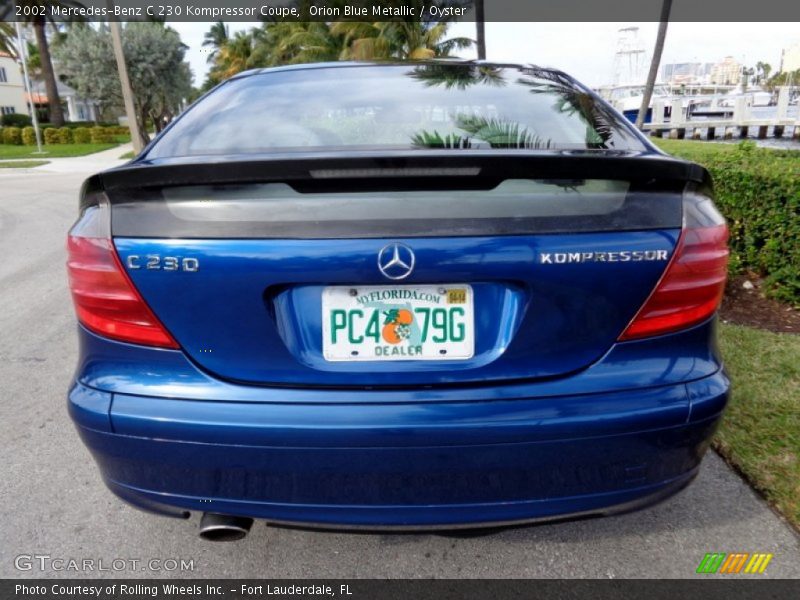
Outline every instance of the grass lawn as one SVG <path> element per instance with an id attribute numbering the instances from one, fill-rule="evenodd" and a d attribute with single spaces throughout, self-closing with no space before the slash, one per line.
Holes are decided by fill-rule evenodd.
<path id="1" fill-rule="evenodd" d="M 651 141 L 662 150 L 673 155 L 704 164 L 704 158 L 713 159 L 718 156 L 735 152 L 741 140 L 736 140 L 732 142 L 689 140 L 676 140 L 665 138 L 651 138 Z M 758 148 L 771 152 L 774 156 L 795 160 L 800 159 L 800 144 L 795 148 Z M 748 141 L 753 143 L 753 139 Z"/>
<path id="2" fill-rule="evenodd" d="M 123 154 L 118 158 L 123 159 L 133 159 L 136 155 L 134 151 L 130 151 L 128 152 Z"/>
<path id="3" fill-rule="evenodd" d="M 29 168 L 41 166 L 48 163 L 50 161 L 42 160 L 22 160 L 18 161 L 0 161 L 0 168 Z"/>
<path id="4" fill-rule="evenodd" d="M 779 334 L 731 324 L 720 324 L 720 342 L 724 360 L 733 382 L 733 394 L 722 424 L 715 438 L 714 446 L 726 460 L 742 473 L 758 491 L 764 495 L 795 527 L 800 527 L 800 336 L 792 334 Z"/>
<path id="5" fill-rule="evenodd" d="M 693 153 L 700 152 L 714 153 L 735 151 L 736 147 L 735 143 L 714 142 L 694 140 L 675 140 L 664 138 L 655 138 L 651 137 L 650 140 L 666 152 L 673 153 L 679 155 L 683 152 L 689 152 Z"/>
<path id="6" fill-rule="evenodd" d="M 60 157 L 71 157 L 87 155 L 113 148 L 118 145 L 113 143 L 105 144 L 90 144 L 61 144 L 47 145 L 43 146 L 43 150 L 44 154 L 36 154 L 37 150 L 35 146 L 31 146 L 0 144 L 0 160 L 5 159 L 14 159 L 29 158 L 34 159 Z"/>

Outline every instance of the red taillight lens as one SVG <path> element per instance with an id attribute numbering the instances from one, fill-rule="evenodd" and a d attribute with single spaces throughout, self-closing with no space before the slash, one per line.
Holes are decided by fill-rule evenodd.
<path id="1" fill-rule="evenodd" d="M 671 261 L 655 289 L 618 340 L 623 341 L 665 334 L 695 325 L 712 316 L 719 307 L 724 291 L 727 274 L 728 250 L 728 228 L 720 216 L 715 224 L 704 224 L 700 226 L 687 226 L 683 231 Z M 709 210 L 705 207 L 703 216 L 708 217 Z"/>
<path id="2" fill-rule="evenodd" d="M 84 216 L 74 228 L 68 238 L 68 260 L 67 264 L 70 287 L 78 318 L 85 327 L 103 336 L 131 343 L 170 348 L 180 347 L 154 315 L 138 293 L 122 267 L 110 237 L 85 237 L 84 232 L 98 233 L 104 226 L 87 221 L 102 219 L 102 211 L 97 208 L 91 208 L 86 212 L 93 213 Z"/>

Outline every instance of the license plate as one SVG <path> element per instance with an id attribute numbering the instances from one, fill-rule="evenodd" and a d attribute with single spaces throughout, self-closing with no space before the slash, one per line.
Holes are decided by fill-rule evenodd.
<path id="1" fill-rule="evenodd" d="M 465 360 L 474 356 L 474 316 L 472 287 L 465 284 L 421 285 L 351 287 L 337 286 L 325 288 L 322 293 L 323 357 L 329 361 Z"/>

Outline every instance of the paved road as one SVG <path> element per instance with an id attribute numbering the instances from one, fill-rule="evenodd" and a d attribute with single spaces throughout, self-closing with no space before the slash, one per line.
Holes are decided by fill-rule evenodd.
<path id="1" fill-rule="evenodd" d="M 774 552 L 767 576 L 800 577 L 800 538 L 713 454 L 707 457 L 698 480 L 681 494 L 655 507 L 617 517 L 511 529 L 475 537 L 423 534 L 401 535 L 321 533 L 256 526 L 247 540 L 236 544 L 211 544 L 196 537 L 197 516 L 189 522 L 150 516 L 127 507 L 105 490 L 89 454 L 80 442 L 66 415 L 64 394 L 74 366 L 74 326 L 64 270 L 64 234 L 76 214 L 76 193 L 87 169 L 101 166 L 102 158 L 57 165 L 49 170 L 0 172 L 0 428 L 0 454 L 3 458 L 0 491 L 0 577 L 81 576 L 82 572 L 16 571 L 13 559 L 19 555 L 49 555 L 54 558 L 103 560 L 108 568 L 113 559 L 193 559 L 195 569 L 186 576 L 215 577 L 689 577 L 707 551 Z M 159 576 L 165 573 L 125 570 L 119 576 Z M 114 159 L 120 152 L 111 152 L 105 158 Z"/>

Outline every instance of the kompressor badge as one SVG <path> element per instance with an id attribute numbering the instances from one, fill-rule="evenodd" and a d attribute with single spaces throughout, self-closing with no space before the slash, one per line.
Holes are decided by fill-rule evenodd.
<path id="1" fill-rule="evenodd" d="M 622 250 L 618 251 L 588 252 L 565 252 L 539 253 L 539 264 L 562 264 L 607 262 L 611 263 L 624 262 L 663 261 L 668 260 L 669 254 L 668 250 Z"/>

